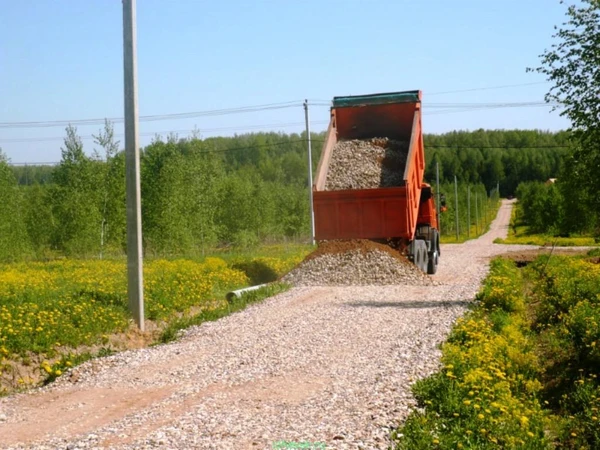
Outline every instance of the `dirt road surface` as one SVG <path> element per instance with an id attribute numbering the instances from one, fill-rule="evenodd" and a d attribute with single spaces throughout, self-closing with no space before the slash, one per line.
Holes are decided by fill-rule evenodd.
<path id="1" fill-rule="evenodd" d="M 398 425 L 415 405 L 409 388 L 414 381 L 438 369 L 440 352 L 437 347 L 445 338 L 455 319 L 462 315 L 474 297 L 488 269 L 488 261 L 493 255 L 526 247 L 493 245 L 494 238 L 506 236 L 512 203 L 505 200 L 490 231 L 480 238 L 463 244 L 443 245 L 436 286 L 365 286 L 296 288 L 218 321 L 189 329 L 178 342 L 119 354 L 85 363 L 45 388 L 0 399 L 0 448 L 71 449 L 105 448 L 124 449 L 262 449 L 299 447 L 311 442 L 314 448 L 389 448 L 389 429 Z"/>

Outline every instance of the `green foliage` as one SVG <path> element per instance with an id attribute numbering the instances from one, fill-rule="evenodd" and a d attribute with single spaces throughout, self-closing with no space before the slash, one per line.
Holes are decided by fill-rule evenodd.
<path id="1" fill-rule="evenodd" d="M 25 226 L 30 243 L 36 258 L 42 258 L 47 256 L 52 245 L 53 231 L 55 225 L 53 213 L 51 191 L 38 184 L 34 184 L 23 189 L 24 194 Z"/>
<path id="2" fill-rule="evenodd" d="M 508 313 L 522 312 L 525 308 L 524 299 L 520 293 L 522 281 L 519 272 L 514 269 L 514 263 L 508 260 L 502 259 L 496 259 L 491 262 L 491 269 L 492 275 L 488 276 L 482 290 L 478 293 L 477 298 L 481 303 L 482 307 L 491 312 L 498 310 Z"/>
<path id="3" fill-rule="evenodd" d="M 204 304 L 203 309 L 212 309 L 216 305 L 206 301 L 222 291 L 248 285 L 248 279 L 244 273 L 236 269 L 228 267 L 225 261 L 219 258 L 210 257 L 201 263 L 181 259 L 172 261 L 160 260 L 147 264 L 144 275 L 148 280 L 145 287 L 144 293 L 147 304 L 146 311 L 146 317 L 151 320 L 165 320 L 172 316 L 174 312 L 181 313 L 189 311 L 192 307 Z"/>
<path id="4" fill-rule="evenodd" d="M 527 71 L 536 71 L 546 75 L 553 85 L 545 97 L 547 102 L 553 102 L 561 107 L 561 115 L 565 116 L 571 121 L 571 137 L 574 143 L 572 152 L 570 156 L 568 177 L 571 182 L 579 201 L 584 200 L 597 228 L 600 212 L 600 199 L 597 193 L 597 188 L 600 184 L 600 99 L 600 78 L 597 71 L 600 65 L 600 2 L 596 0 L 582 0 L 579 4 L 567 6 L 567 19 L 553 36 L 557 41 L 541 55 L 541 66 Z M 580 195 L 579 191 L 584 191 L 585 195 Z M 600 235 L 600 227 L 595 232 Z"/>
<path id="5" fill-rule="evenodd" d="M 533 317 L 533 328 L 538 334 L 540 356 L 544 362 L 544 389 L 543 394 L 547 402 L 562 417 L 557 421 L 554 431 L 557 435 L 557 448 L 572 449 L 597 449 L 600 445 L 600 436 L 598 422 L 600 402 L 600 381 L 597 376 L 600 362 L 600 265 L 591 257 L 596 251 L 585 257 L 573 258 L 553 256 L 540 257 L 526 268 L 525 275 L 529 282 L 530 288 L 528 293 Z"/>
<path id="6" fill-rule="evenodd" d="M 492 261 L 490 273 L 477 297 L 479 301 L 474 310 L 458 320 L 442 350 L 443 370 L 415 383 L 413 390 L 421 408 L 413 411 L 402 427 L 393 433 L 398 449 L 455 448 L 596 449 L 600 447 L 599 415 L 600 401 L 600 382 L 597 369 L 600 365 L 600 267 L 596 250 L 583 257 L 540 256 L 520 272 L 509 259 L 496 259 Z"/>
<path id="7" fill-rule="evenodd" d="M 96 206 L 100 214 L 100 258 L 108 250 L 112 253 L 117 253 L 126 247 L 126 208 L 125 185 L 125 162 L 124 153 L 119 153 L 119 142 L 114 140 L 114 130 L 112 124 L 106 119 L 104 128 L 94 138 L 94 142 L 105 150 L 103 155 L 96 150 L 94 154 L 94 169 L 98 183 L 96 187 L 98 196 Z"/>
<path id="8" fill-rule="evenodd" d="M 144 255 L 152 257 L 202 256 L 218 248 L 252 249 L 267 242 L 306 240 L 310 231 L 309 203 L 305 136 L 301 134 L 259 133 L 201 139 L 197 133 L 183 140 L 172 134 L 164 140 L 158 137 L 141 152 L 142 220 Z M 125 157 L 114 137 L 112 123 L 107 123 L 94 137 L 95 148 L 91 156 L 86 155 L 75 128 L 67 128 L 61 164 L 56 167 L 13 169 L 19 176 L 21 186 L 16 200 L 28 234 L 20 241 L 39 258 L 51 258 L 60 255 L 91 257 L 121 256 L 126 249 L 125 180 Z M 545 180 L 556 173 L 568 142 L 565 133 L 513 130 L 478 131 L 425 135 L 426 161 L 426 180 L 435 187 L 435 163 L 440 162 L 441 191 L 446 195 L 448 210 L 440 216 L 442 241 L 457 242 L 454 212 L 454 174 L 459 180 L 459 241 L 482 234 L 494 217 L 499 205 L 497 184 L 504 193 L 512 193 L 520 180 Z M 317 167 L 324 133 L 313 133 L 313 171 Z M 468 226 L 467 186 L 471 186 L 471 212 Z M 564 219 L 575 222 L 569 208 L 564 206 Z M 46 176 L 50 169 L 52 177 L 49 181 Z M 573 209 L 582 203 L 572 202 Z M 594 224 L 585 222 L 587 229 Z"/>
<path id="9" fill-rule="evenodd" d="M 48 184 L 52 182 L 52 174 L 55 168 L 50 165 L 32 165 L 24 164 L 26 165 L 12 166 L 13 172 L 18 184 L 21 186 L 28 186 L 38 184 Z"/>
<path id="10" fill-rule="evenodd" d="M 600 81 L 597 76 L 600 65 L 600 55 L 597 49 L 600 47 L 600 3 L 596 0 L 582 0 L 580 5 L 569 5 L 566 13 L 568 20 L 557 31 L 553 36 L 557 41 L 541 55 L 541 66 L 527 71 L 536 71 L 545 75 L 555 84 L 546 95 L 546 102 L 559 102 L 563 110 L 560 114 L 566 116 L 571 120 L 574 130 L 582 133 L 597 132 L 600 126 Z"/>
<path id="11" fill-rule="evenodd" d="M 278 275 L 274 268 L 269 266 L 264 260 L 256 259 L 239 262 L 232 265 L 233 268 L 244 272 L 249 279 L 251 285 L 256 285 L 275 281 L 278 279 Z"/>
<path id="12" fill-rule="evenodd" d="M 10 370 L 16 362 L 34 360 L 41 363 L 41 372 L 47 382 L 54 380 L 69 366 L 65 362 L 76 363 L 75 355 L 85 354 L 91 346 L 106 345 L 112 342 L 113 335 L 127 331 L 131 321 L 127 306 L 126 277 L 125 261 L 105 260 L 73 260 L 63 259 L 49 262 L 27 262 L 0 264 L 0 394 L 8 388 L 20 388 Z M 211 256 L 199 261 L 183 260 L 147 260 L 144 267 L 145 318 L 155 322 L 159 329 L 166 327 L 163 341 L 174 337 L 178 329 L 207 320 L 213 320 L 238 310 L 250 303 L 286 290 L 289 286 L 276 282 L 246 294 L 231 304 L 226 300 L 225 293 L 253 284 L 246 274 L 220 258 Z M 255 277 L 281 275 L 299 262 L 309 250 L 302 247 L 285 248 L 278 246 L 259 250 L 259 257 L 238 255 L 234 256 L 236 266 L 245 268 Z M 52 359 L 55 361 L 42 363 L 42 359 Z"/>
<path id="13" fill-rule="evenodd" d="M 102 212 L 99 207 L 102 191 L 97 188 L 103 185 L 102 175 L 97 169 L 97 164 L 84 154 L 82 140 L 77 134 L 76 128 L 69 126 L 62 150 L 62 161 L 53 173 L 54 183 L 51 187 L 50 194 L 52 201 L 54 224 L 52 242 L 53 247 L 61 249 L 66 255 L 87 255 L 98 254 L 101 247 L 101 234 Z"/>
<path id="14" fill-rule="evenodd" d="M 561 227 L 564 216 L 562 210 L 562 195 L 558 188 L 555 184 L 546 184 L 539 182 L 527 182 L 519 184 L 517 191 L 517 196 L 519 200 L 520 207 L 519 224 L 527 225 L 532 233 L 558 233 Z"/>
<path id="15" fill-rule="evenodd" d="M 503 239 L 499 238 L 494 239 L 494 243 L 505 244 L 513 244 L 526 245 L 567 247 L 572 246 L 593 246 L 598 245 L 598 241 L 591 236 L 581 235 L 557 236 L 556 234 L 544 233 L 535 233 L 531 232 L 528 226 L 524 224 L 526 220 L 523 213 L 522 203 L 519 201 L 513 209 L 507 238 Z M 564 215 L 562 220 L 566 219 Z"/>
<path id="16" fill-rule="evenodd" d="M 454 183 L 440 183 L 440 194 L 445 195 L 447 211 L 440 213 L 439 219 L 442 242 L 461 242 L 469 238 L 475 238 L 485 233 L 491 222 L 495 217 L 500 204 L 497 189 L 493 188 L 489 196 L 483 184 L 469 185 L 462 183 L 458 183 L 457 190 L 458 197 L 456 197 Z M 458 219 L 459 241 L 456 240 L 456 199 L 458 199 Z M 437 197 L 434 186 L 435 201 L 437 202 Z"/>
<path id="17" fill-rule="evenodd" d="M 436 163 L 439 163 L 440 183 L 450 183 L 454 181 L 454 175 L 460 181 L 474 185 L 481 183 L 488 192 L 500 185 L 501 196 L 514 195 L 519 183 L 525 181 L 543 181 L 557 176 L 561 166 L 562 159 L 571 145 L 566 132 L 553 133 L 537 130 L 477 130 L 472 132 L 462 131 L 455 131 L 438 135 L 424 135 L 424 143 L 426 154 L 426 168 L 425 177 L 430 183 L 436 181 Z"/>
<path id="18" fill-rule="evenodd" d="M 528 333 L 527 324 L 522 315 L 524 302 L 521 292 L 521 280 L 514 264 L 508 261 L 495 260 L 492 266 L 489 278 L 479 296 L 481 306 L 457 321 L 448 340 L 442 347 L 444 368 L 439 372 L 416 383 L 413 390 L 422 410 L 413 411 L 402 427 L 394 433 L 398 449 L 466 448 L 489 449 L 505 448 L 542 449 L 551 448 L 545 435 L 546 417 L 537 398 L 542 385 L 538 382 L 539 362 L 534 351 L 534 343 Z M 505 296 L 511 300 L 499 300 Z"/>
<path id="19" fill-rule="evenodd" d="M 12 171 L 9 166 L 6 158 L 0 149 L 0 257 L 0 261 L 6 261 L 19 259 L 30 252 L 30 246 L 27 234 L 25 228 L 25 213 L 22 206 L 23 204 L 22 193 L 18 188 Z"/>
<path id="20" fill-rule="evenodd" d="M 535 181 L 520 183 L 517 189 L 518 205 L 518 215 L 514 226 L 524 225 L 528 227 L 529 233 L 538 234 L 550 234 L 563 237 L 567 237 L 572 234 L 593 234 L 596 221 L 596 216 L 589 210 L 589 200 L 587 196 L 587 190 L 578 185 L 573 177 L 569 176 L 566 170 L 555 183 L 543 183 Z"/>
<path id="21" fill-rule="evenodd" d="M 569 233 L 580 234 L 584 233 L 590 235 L 594 234 L 595 228 L 598 223 L 598 215 L 591 206 L 597 194 L 596 189 L 589 189 L 592 179 L 583 181 L 580 175 L 580 167 L 574 154 L 569 154 L 565 159 L 563 170 L 561 171 L 557 185 L 561 196 L 560 203 L 560 207 L 562 211 L 561 224 L 561 234 Z"/>

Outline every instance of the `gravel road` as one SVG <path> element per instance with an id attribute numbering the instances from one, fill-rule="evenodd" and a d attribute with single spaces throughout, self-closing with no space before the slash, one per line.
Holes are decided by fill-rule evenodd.
<path id="1" fill-rule="evenodd" d="M 440 265 L 432 286 L 390 285 L 386 286 L 298 287 L 218 321 L 189 329 L 178 342 L 119 354 L 85 363 L 45 388 L 0 399 L 0 448 L 71 449 L 105 448 L 126 449 L 255 449 L 292 448 L 292 443 L 313 442 L 313 448 L 352 449 L 389 448 L 388 430 L 403 420 L 414 406 L 410 385 L 438 368 L 440 352 L 437 348 L 476 293 L 487 272 L 489 257 L 508 251 L 536 247 L 495 245 L 492 239 L 506 236 L 512 203 L 505 200 L 490 232 L 479 239 L 462 244 L 442 245 Z"/>

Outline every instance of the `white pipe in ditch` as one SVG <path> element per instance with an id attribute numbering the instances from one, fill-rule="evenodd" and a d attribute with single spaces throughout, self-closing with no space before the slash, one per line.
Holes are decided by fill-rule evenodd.
<path id="1" fill-rule="evenodd" d="M 268 283 L 264 283 L 266 284 L 262 284 L 249 287 L 233 291 L 231 291 L 226 294 L 226 298 L 228 302 L 232 302 L 235 298 L 241 298 L 242 294 L 246 292 L 252 291 L 268 285 Z"/>

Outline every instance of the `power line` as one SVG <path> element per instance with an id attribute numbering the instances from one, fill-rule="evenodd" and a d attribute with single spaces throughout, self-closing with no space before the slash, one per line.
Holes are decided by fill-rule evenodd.
<path id="1" fill-rule="evenodd" d="M 471 112 L 487 110 L 520 107 L 538 107 L 555 106 L 559 106 L 556 104 L 552 105 L 550 104 L 539 102 L 541 103 L 533 103 L 521 105 L 520 106 L 502 105 L 501 104 L 478 107 L 471 107 L 464 109 L 445 110 L 431 111 L 424 111 L 423 114 L 426 115 L 434 115 L 447 114 L 461 112 Z"/>
<path id="2" fill-rule="evenodd" d="M 140 116 L 139 120 L 147 122 L 165 120 L 183 119 L 201 117 L 215 116 L 272 110 L 283 109 L 302 106 L 302 100 L 285 102 L 232 108 L 191 112 Z M 0 122 L 0 128 L 35 128 L 52 127 L 74 125 L 94 125 L 103 124 L 105 120 L 117 123 L 124 122 L 122 117 L 106 118 L 63 120 L 47 121 L 11 122 Z"/>
<path id="3" fill-rule="evenodd" d="M 571 147 L 567 145 L 549 145 L 527 146 L 475 146 L 453 145 L 442 145 L 430 144 L 424 143 L 425 149 L 430 148 L 448 148 L 457 150 L 466 149 L 499 149 L 510 150 L 533 149 L 549 149 L 560 148 L 565 149 Z"/>
<path id="4" fill-rule="evenodd" d="M 551 104 L 544 101 L 525 101 L 521 102 L 490 102 L 468 103 L 425 103 L 424 101 L 424 106 L 430 108 L 476 108 L 509 107 L 543 106 Z M 559 102 L 552 102 L 553 105 L 559 105 Z"/>
<path id="5" fill-rule="evenodd" d="M 547 81 L 542 81 L 540 82 L 530 82 L 526 83 L 512 84 L 493 86 L 457 90 L 437 92 L 430 93 L 424 92 L 424 95 L 427 97 L 435 95 L 443 95 L 448 94 L 469 92 L 489 90 L 504 89 L 508 88 L 529 86 L 536 85 L 547 84 L 551 82 Z M 330 104 L 330 100 L 318 99 L 309 100 L 309 102 L 315 102 L 320 104 L 325 103 Z"/>
<path id="6" fill-rule="evenodd" d="M 13 166 L 52 166 L 57 165 L 60 163 L 58 162 L 24 162 L 16 163 L 8 162 L 8 165 Z"/>
<path id="7" fill-rule="evenodd" d="M 304 103 L 296 101 L 259 105 L 241 107 L 224 109 L 179 113 L 140 116 L 139 121 L 148 122 L 168 120 L 177 120 L 203 117 L 207 117 L 273 110 L 285 109 L 300 106 Z M 74 125 L 80 125 L 84 126 L 93 125 L 102 125 L 106 120 L 116 123 L 123 122 L 123 117 L 113 118 L 77 119 L 67 120 L 43 121 L 13 122 L 0 122 L 0 128 L 5 129 L 28 128 L 44 128 Z M 483 103 L 475 104 L 471 103 L 463 104 L 459 103 L 447 104 L 424 103 L 424 106 L 430 108 L 456 108 L 461 107 L 474 108 L 497 107 L 500 103 Z M 547 103 L 541 102 L 514 102 L 512 103 L 502 103 L 503 107 L 519 107 L 530 106 L 534 103 L 541 105 L 547 105 Z M 330 102 L 313 102 L 310 106 L 330 106 Z"/>
<path id="8" fill-rule="evenodd" d="M 425 143 L 425 149 L 432 148 L 447 148 L 455 150 L 468 149 L 496 149 L 511 150 L 534 149 L 564 149 L 571 147 L 567 145 L 553 145 L 521 146 L 476 146 L 454 145 L 447 145 L 429 144 Z M 251 146 L 230 148 L 221 149 L 205 150 L 197 152 L 196 154 L 224 153 L 236 151 L 245 151 L 263 148 L 269 148 L 282 146 L 288 144 L 293 144 L 306 143 L 306 139 L 296 139 L 298 140 L 282 141 L 273 143 L 259 144 Z M 12 166 L 58 165 L 61 162 L 25 162 L 15 163 L 9 162 L 8 164 Z M 318 140 L 312 139 L 312 143 L 322 143 L 326 141 Z"/>
<path id="9" fill-rule="evenodd" d="M 191 133 L 195 132 L 204 133 L 209 133 L 219 131 L 228 131 L 257 130 L 265 128 L 271 128 L 276 127 L 285 128 L 304 125 L 304 122 L 289 122 L 285 123 L 260 124 L 237 127 L 233 126 L 212 128 L 192 129 L 168 130 L 148 132 L 140 133 L 140 136 L 144 136 L 148 137 L 162 134 L 175 133 Z M 16 143 L 39 142 L 60 141 L 64 140 L 64 136 L 54 136 L 50 137 L 15 138 L 0 139 L 0 143 Z M 79 137 L 83 140 L 95 139 L 93 135 L 87 135 Z M 323 121 L 312 121 L 311 124 L 327 124 L 328 121 L 321 120 Z M 114 137 L 123 137 L 123 134 L 115 134 Z"/>
<path id="10" fill-rule="evenodd" d="M 509 88 L 535 85 L 548 84 L 550 81 L 544 81 L 542 82 L 535 82 L 515 84 L 495 86 L 488 87 L 474 88 L 459 90 L 429 93 L 427 96 L 437 95 L 441 95 L 457 93 L 470 92 L 488 90 L 492 90 Z"/>
<path id="11" fill-rule="evenodd" d="M 435 103 L 423 102 L 424 113 L 432 114 L 426 110 L 429 109 L 441 109 L 442 111 L 434 111 L 437 114 L 442 114 L 446 112 L 452 112 L 450 111 L 444 111 L 446 109 L 463 108 L 465 111 L 485 109 L 506 108 L 534 107 L 545 106 L 560 106 L 560 103 L 556 102 L 532 101 L 525 101 L 523 102 L 493 102 L 471 103 Z M 317 104 L 313 103 L 312 105 L 325 106 L 324 104 Z"/>
<path id="12" fill-rule="evenodd" d="M 263 148 L 269 148 L 282 146 L 287 144 L 291 144 L 306 143 L 306 139 L 299 139 L 295 140 L 282 141 L 273 143 L 259 144 L 251 146 L 220 149 L 206 150 L 195 152 L 195 154 L 228 153 L 226 152 L 241 151 L 245 151 Z M 9 162 L 8 164 L 12 166 L 44 165 L 57 165 L 61 162 L 50 162 L 30 163 L 26 162 L 16 163 Z M 312 139 L 312 142 L 321 143 L 325 140 L 316 140 Z"/>

